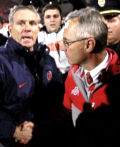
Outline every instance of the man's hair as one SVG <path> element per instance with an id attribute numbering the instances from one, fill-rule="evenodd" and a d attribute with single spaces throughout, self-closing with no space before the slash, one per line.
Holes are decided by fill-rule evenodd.
<path id="1" fill-rule="evenodd" d="M 42 16 L 44 16 L 46 10 L 51 9 L 57 9 L 59 12 L 62 18 L 62 11 L 60 7 L 57 3 L 49 3 L 45 5 L 42 10 Z"/>
<path id="2" fill-rule="evenodd" d="M 69 13 L 66 17 L 66 21 L 70 20 L 71 19 L 78 18 L 78 24 L 76 29 L 75 32 L 78 39 L 83 38 L 89 38 L 91 37 L 95 39 L 96 41 L 96 45 L 94 51 L 94 52 L 98 52 L 106 47 L 107 41 L 107 36 L 108 30 L 107 26 L 104 21 L 104 17 L 94 8 L 90 7 L 85 7 L 87 8 L 81 8 L 83 9 L 73 11 Z"/>
<path id="3" fill-rule="evenodd" d="M 10 9 L 9 17 L 8 15 L 9 19 L 9 24 L 12 25 L 13 23 L 13 17 L 16 12 L 20 10 L 24 10 L 27 9 L 34 12 L 34 14 L 35 12 L 38 18 L 38 24 L 40 21 L 40 16 L 36 8 L 32 5 L 26 5 L 28 6 L 22 5 L 16 5 L 14 6 Z"/>

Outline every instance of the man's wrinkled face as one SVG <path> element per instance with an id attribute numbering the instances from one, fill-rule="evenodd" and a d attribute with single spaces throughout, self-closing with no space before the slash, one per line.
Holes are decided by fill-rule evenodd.
<path id="1" fill-rule="evenodd" d="M 86 52 L 85 50 L 86 42 L 85 40 L 87 39 L 78 39 L 75 33 L 77 31 L 75 31 L 77 28 L 78 23 L 78 19 L 74 18 L 76 19 L 71 20 L 67 22 L 66 22 L 64 31 L 63 35 L 64 49 L 65 52 L 68 60 L 69 64 L 74 65 L 79 65 L 83 63 L 86 58 Z"/>
<path id="2" fill-rule="evenodd" d="M 59 10 L 55 9 L 49 9 L 45 11 L 44 16 L 44 24 L 46 27 L 48 32 L 55 32 L 60 28 L 61 22 L 61 16 Z"/>
<path id="3" fill-rule="evenodd" d="M 28 9 L 22 9 L 24 10 L 19 10 L 14 14 L 13 19 L 13 24 L 10 24 L 9 27 L 9 32 L 12 38 L 22 45 L 23 46 L 28 47 L 32 52 L 33 48 L 33 47 L 36 42 L 37 36 L 38 36 L 39 28 L 38 21 L 38 17 L 36 13 Z"/>

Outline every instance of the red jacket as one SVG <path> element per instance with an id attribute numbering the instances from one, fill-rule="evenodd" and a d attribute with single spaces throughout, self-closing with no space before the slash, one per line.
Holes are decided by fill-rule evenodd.
<path id="1" fill-rule="evenodd" d="M 101 83 L 99 87 L 98 85 L 95 89 L 94 85 L 90 87 L 94 89 L 92 92 L 91 96 L 90 94 L 89 102 L 91 105 L 91 107 L 94 103 L 94 109 L 98 107 L 102 104 L 109 104 L 106 92 L 107 85 L 107 81 L 109 81 L 111 77 L 120 73 L 120 62 L 117 55 L 113 50 L 109 49 L 107 49 L 109 56 L 109 62 L 107 67 L 104 71 L 106 72 L 101 72 L 101 75 L 99 77 L 101 76 L 103 78 L 100 78 L 99 83 L 97 85 L 100 83 Z M 78 87 L 76 82 L 73 77 L 72 71 L 74 71 L 73 73 L 75 74 L 79 67 L 80 66 L 74 65 L 73 65 L 69 71 L 68 76 L 65 83 L 65 92 L 64 97 L 63 104 L 67 109 L 71 110 L 72 103 L 73 104 L 81 111 L 83 111 L 83 106 L 86 101 L 85 97 L 83 95 Z"/>

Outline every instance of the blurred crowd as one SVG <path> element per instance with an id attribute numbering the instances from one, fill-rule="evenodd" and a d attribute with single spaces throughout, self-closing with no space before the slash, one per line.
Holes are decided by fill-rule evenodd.
<path id="1" fill-rule="evenodd" d="M 0 4 L 1 8 L 0 11 L 0 15 L 3 19 L 4 21 L 8 21 L 8 16 L 10 8 L 14 5 L 19 4 L 23 4 L 25 5 L 32 4 L 37 8 L 38 8 L 41 13 L 41 10 L 45 5 L 51 1 L 51 2 L 55 2 L 58 3 L 63 10 L 64 11 L 62 11 L 65 16 L 67 12 L 68 13 L 70 10 L 77 9 L 84 7 L 87 5 L 88 5 L 94 0 L 74 0 L 76 1 L 72 0 L 11 0 L 7 1 L 9 0 L 4 0 L 4 4 L 2 0 L 0 0 Z M 67 6 L 67 10 L 66 8 Z"/>
<path id="2" fill-rule="evenodd" d="M 24 4 L 22 5 L 27 5 L 31 4 L 36 7 L 41 17 L 42 13 L 42 9 L 47 3 L 51 3 L 52 2 L 57 3 L 60 7 L 62 11 L 62 18 L 64 23 L 64 19 L 67 14 L 72 11 L 78 9 L 83 8 L 87 6 L 92 5 L 90 4 L 94 1 L 92 0 L 11 0 L 7 1 L 9 0 L 4 0 L 4 3 L 0 0 L 0 4 L 1 8 L 0 13 L 0 36 L 4 39 L 1 39 L 0 44 L 1 45 L 3 45 L 4 44 L 6 40 L 9 35 L 8 30 L 8 15 L 11 7 L 15 5 Z M 43 19 L 41 19 L 40 27 L 42 27 Z"/>

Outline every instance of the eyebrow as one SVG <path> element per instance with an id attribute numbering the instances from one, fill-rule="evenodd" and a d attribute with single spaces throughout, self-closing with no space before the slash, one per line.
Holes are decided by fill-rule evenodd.
<path id="1" fill-rule="evenodd" d="M 70 41 L 70 40 L 65 37 L 63 37 L 63 40 Z"/>

